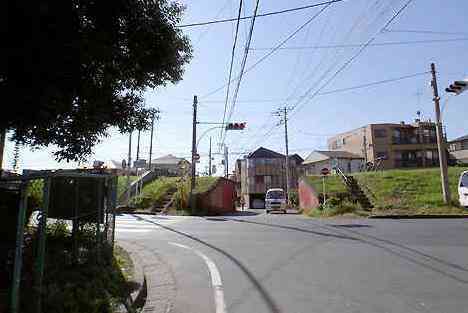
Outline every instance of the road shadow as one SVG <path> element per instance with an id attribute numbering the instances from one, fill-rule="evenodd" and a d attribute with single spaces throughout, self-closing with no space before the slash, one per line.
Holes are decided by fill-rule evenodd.
<path id="1" fill-rule="evenodd" d="M 259 293 L 263 301 L 267 307 L 269 312 L 274 313 L 281 313 L 279 307 L 272 297 L 261 284 L 245 265 L 235 257 L 224 250 L 205 241 L 194 236 L 175 229 L 173 228 L 139 216 L 132 215 L 137 219 L 151 223 L 164 229 L 175 233 L 185 237 L 193 240 L 218 252 L 227 258 L 231 261 L 243 272 Z"/>
<path id="2" fill-rule="evenodd" d="M 370 228 L 374 226 L 363 224 L 326 224 L 329 226 L 339 228 Z"/>
<path id="3" fill-rule="evenodd" d="M 230 220 L 220 217 L 204 217 L 205 220 L 210 221 L 220 222 L 221 221 L 228 221 Z"/>
<path id="4" fill-rule="evenodd" d="M 232 221 L 244 223 L 260 225 L 270 227 L 283 229 L 296 231 L 315 235 L 319 236 L 336 238 L 338 239 L 353 240 L 357 240 L 359 239 L 349 236 L 323 232 L 310 230 L 292 226 L 280 225 L 281 224 L 266 223 L 260 222 L 241 219 L 230 218 L 229 220 Z"/>
<path id="5" fill-rule="evenodd" d="M 228 213 L 221 215 L 224 216 L 255 216 L 260 214 L 260 213 L 252 211 L 235 211 L 237 212 Z"/>
<path id="6" fill-rule="evenodd" d="M 408 253 L 411 253 L 425 259 L 445 266 L 449 268 L 468 273 L 468 269 L 462 266 L 442 259 L 410 247 L 393 241 L 362 233 L 350 228 L 345 227 L 341 230 L 376 241 L 374 242 L 365 239 L 357 238 L 357 240 L 369 245 L 379 248 L 408 261 L 452 279 L 464 284 L 468 284 L 468 280 L 461 278 L 457 274 L 450 273 L 433 265 L 425 263 Z M 393 246 L 404 250 L 402 251 L 397 251 L 388 247 Z M 335 227 L 337 225 L 324 225 L 323 228 Z M 403 251 L 407 251 L 405 255 Z M 385 246 L 384 244 L 389 245 L 389 246 Z"/>

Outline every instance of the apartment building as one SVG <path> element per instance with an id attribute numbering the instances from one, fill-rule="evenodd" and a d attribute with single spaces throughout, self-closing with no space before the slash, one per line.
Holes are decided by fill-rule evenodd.
<path id="1" fill-rule="evenodd" d="M 285 166 L 286 160 L 285 155 L 279 153 L 262 147 L 259 148 L 242 159 L 236 161 L 235 176 L 240 188 L 238 192 L 243 199 L 247 207 L 254 208 L 263 208 L 265 195 L 266 191 L 271 188 L 286 188 L 286 177 Z M 291 188 L 296 190 L 298 183 L 299 167 L 303 160 L 298 154 L 289 156 L 289 179 Z"/>
<path id="2" fill-rule="evenodd" d="M 452 164 L 468 164 L 468 135 L 467 135 L 460 137 L 453 140 L 449 142 L 449 154 L 450 152 L 449 160 L 450 160 Z"/>
<path id="3" fill-rule="evenodd" d="M 435 123 L 428 121 L 421 121 L 417 118 L 414 123 L 408 124 L 404 122 L 396 123 L 370 124 L 354 130 L 337 135 L 328 139 L 328 146 L 330 150 L 337 150 L 346 151 L 360 155 L 364 158 L 365 163 L 385 169 L 421 167 L 429 167 L 438 165 L 438 154 Z"/>

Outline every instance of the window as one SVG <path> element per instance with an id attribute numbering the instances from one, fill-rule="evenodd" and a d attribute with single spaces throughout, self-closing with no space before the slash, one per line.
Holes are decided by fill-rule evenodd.
<path id="1" fill-rule="evenodd" d="M 256 177 L 255 175 L 255 184 L 263 184 L 264 182 L 264 176 L 257 175 Z"/>
<path id="2" fill-rule="evenodd" d="M 374 132 L 374 136 L 377 138 L 383 138 L 387 137 L 387 130 L 385 129 L 375 129 Z"/>
<path id="3" fill-rule="evenodd" d="M 346 143 L 346 138 L 342 138 L 342 145 L 345 145 Z"/>
<path id="4" fill-rule="evenodd" d="M 264 180 L 265 184 L 267 187 L 271 186 L 272 182 L 272 176 L 264 176 Z"/>
<path id="5" fill-rule="evenodd" d="M 466 172 L 462 177 L 460 183 L 460 187 L 468 187 L 468 175 Z"/>

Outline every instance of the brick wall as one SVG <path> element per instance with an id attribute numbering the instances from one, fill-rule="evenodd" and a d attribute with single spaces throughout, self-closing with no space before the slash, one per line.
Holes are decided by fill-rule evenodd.
<path id="1" fill-rule="evenodd" d="M 314 189 L 314 188 L 307 183 L 304 179 L 300 179 L 299 184 L 298 192 L 300 209 L 303 210 L 304 213 L 308 213 L 308 211 L 319 206 L 319 201 L 318 194 Z"/>
<path id="2" fill-rule="evenodd" d="M 237 209 L 235 207 L 236 193 L 235 186 L 235 182 L 221 177 L 217 181 L 213 187 L 209 190 L 203 193 L 197 194 L 197 208 L 208 215 L 218 215 L 233 212 Z"/>

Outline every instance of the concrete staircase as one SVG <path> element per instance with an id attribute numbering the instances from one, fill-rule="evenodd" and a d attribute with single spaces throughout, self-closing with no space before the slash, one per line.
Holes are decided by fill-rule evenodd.
<path id="1" fill-rule="evenodd" d="M 360 204 L 363 209 L 369 210 L 373 208 L 373 206 L 371 202 L 365 193 L 361 188 L 355 178 L 351 175 L 347 175 L 343 173 L 341 169 L 337 167 L 336 170 L 337 174 L 340 176 L 348 191 L 351 195 L 352 199 Z"/>
<path id="2" fill-rule="evenodd" d="M 139 179 L 138 179 L 132 182 L 130 186 L 130 198 L 134 197 L 136 195 L 138 186 L 142 183 L 143 187 L 150 183 L 159 177 L 159 172 L 153 170 L 145 172 Z M 125 203 L 125 202 L 127 198 L 127 193 L 128 189 L 126 189 L 119 197 L 118 201 L 120 205 L 121 204 Z"/>
<path id="3" fill-rule="evenodd" d="M 153 207 L 152 210 L 154 212 L 166 212 L 171 206 L 174 200 L 174 196 L 177 191 L 177 188 L 170 188 L 166 193 L 163 198 L 163 201 L 158 205 Z"/>

